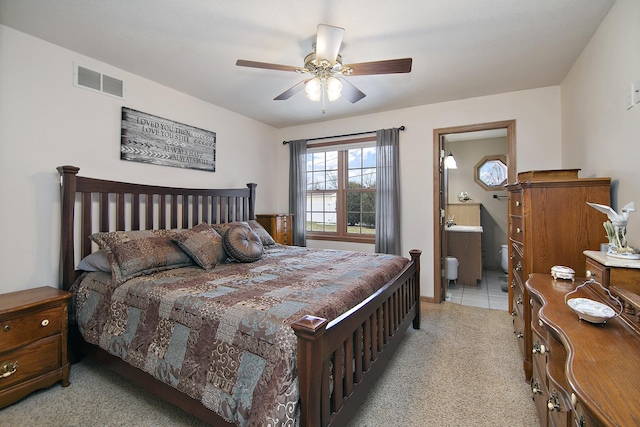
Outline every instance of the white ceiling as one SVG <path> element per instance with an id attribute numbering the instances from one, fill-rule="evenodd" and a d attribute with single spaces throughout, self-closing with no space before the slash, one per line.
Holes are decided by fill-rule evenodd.
<path id="1" fill-rule="evenodd" d="M 0 23 L 104 62 L 278 128 L 413 106 L 560 84 L 615 0 L 324 0 L 320 1 L 228 0 L 0 0 Z M 368 95 L 355 105 L 342 98 L 328 104 L 324 116 L 319 104 L 306 99 L 304 91 L 285 101 L 273 101 L 275 97 L 304 78 L 296 73 L 238 67 L 234 65 L 237 59 L 302 66 L 304 56 L 311 51 L 318 22 L 346 28 L 341 54 L 346 64 L 409 57 L 414 58 L 411 74 L 352 76 L 348 80 Z"/>

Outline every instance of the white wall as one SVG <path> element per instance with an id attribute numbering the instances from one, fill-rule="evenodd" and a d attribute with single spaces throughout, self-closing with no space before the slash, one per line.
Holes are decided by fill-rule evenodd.
<path id="1" fill-rule="evenodd" d="M 514 119 L 516 119 L 517 171 L 560 168 L 561 164 L 560 155 L 560 86 L 543 88 L 422 106 L 326 122 L 280 129 L 278 133 L 278 141 L 352 133 L 405 125 L 407 130 L 400 133 L 401 193 L 402 252 L 408 256 L 409 250 L 415 248 L 423 250 L 421 261 L 422 271 L 421 277 L 422 296 L 433 297 L 433 249 L 434 245 L 433 226 L 433 129 Z M 278 175 L 278 204 L 280 212 L 288 210 L 288 147 L 280 144 L 278 151 L 279 170 Z M 330 244 L 337 249 L 345 248 L 338 244 Z"/>
<path id="2" fill-rule="evenodd" d="M 203 187 L 244 187 L 247 182 L 257 182 L 257 212 L 276 211 L 276 180 L 272 173 L 277 161 L 276 132 L 274 128 L 139 77 L 0 25 L 0 192 L 2 203 L 0 210 L 0 228 L 4 243 L 0 250 L 0 269 L 4 276 L 0 283 L 0 293 L 46 285 L 58 287 L 59 237 L 59 190 L 57 166 L 72 165 L 80 167 L 80 175 L 108 179 L 164 185 Z M 174 168 L 119 160 L 121 106 L 127 107 L 217 133 L 216 173 Z M 126 90 L 125 101 L 73 86 L 73 62 L 124 80 Z"/>
<path id="3" fill-rule="evenodd" d="M 563 168 L 582 168 L 583 176 L 608 176 L 612 178 L 612 205 L 616 210 L 633 200 L 636 204 L 636 208 L 640 210 L 640 103 L 628 111 L 625 106 L 627 87 L 635 81 L 640 82 L 640 0 L 617 0 L 591 40 L 564 80 L 561 86 L 562 108 Z M 640 248 L 640 212 L 630 214 L 627 236 L 630 244 L 636 248 Z"/>

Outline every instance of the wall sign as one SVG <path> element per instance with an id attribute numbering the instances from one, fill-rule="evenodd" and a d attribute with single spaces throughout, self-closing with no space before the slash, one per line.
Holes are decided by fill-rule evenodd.
<path id="1" fill-rule="evenodd" d="M 124 107 L 122 107 L 121 144 L 121 159 L 174 167 L 197 169 L 214 172 L 215 166 L 216 133 L 155 116 Z"/>

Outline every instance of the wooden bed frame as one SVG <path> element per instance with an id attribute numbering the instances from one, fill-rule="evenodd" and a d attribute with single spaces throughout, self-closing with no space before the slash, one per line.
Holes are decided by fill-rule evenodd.
<path id="1" fill-rule="evenodd" d="M 415 330 L 420 328 L 420 250 L 411 250 L 411 261 L 396 277 L 360 304 L 333 321 L 306 315 L 292 326 L 298 338 L 298 371 L 300 387 L 301 426 L 330 426 L 346 425 L 366 396 L 367 391 L 383 370 L 410 323 Z M 192 189 L 161 187 L 95 179 L 77 176 L 79 168 L 72 166 L 57 167 L 61 181 L 61 237 L 60 280 L 62 289 L 69 290 L 79 273 L 75 271 L 77 248 L 82 258 L 93 251 L 88 235 L 100 231 L 177 228 L 187 229 L 201 222 L 218 223 L 255 219 L 255 184 L 248 184 L 246 189 Z M 228 426 L 232 425 L 197 401 L 94 345 L 84 342 L 75 325 L 70 325 L 70 344 L 71 354 L 91 356 L 135 383 L 188 412 L 216 426 Z M 331 364 L 331 360 L 353 361 L 345 364 Z M 330 383 L 330 369 L 333 369 L 333 388 Z"/>

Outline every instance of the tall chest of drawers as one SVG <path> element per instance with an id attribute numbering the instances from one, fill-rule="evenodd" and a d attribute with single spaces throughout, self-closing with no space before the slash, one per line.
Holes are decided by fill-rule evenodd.
<path id="1" fill-rule="evenodd" d="M 603 223 L 608 218 L 585 202 L 610 205 L 610 178 L 578 178 L 578 169 L 520 172 L 516 183 L 507 185 L 509 204 L 509 309 L 513 317 L 513 327 L 522 354 L 525 379 L 530 380 L 532 373 L 532 343 L 530 297 L 524 284 L 531 273 L 550 273 L 551 267 L 561 265 L 574 269 L 577 277 L 585 277 L 585 258 L 582 251 L 599 249 L 601 243 L 606 240 Z"/>
<path id="2" fill-rule="evenodd" d="M 24 397 L 33 391 L 49 386 L 61 380 L 63 386 L 69 386 L 70 367 L 67 356 L 67 334 L 68 326 L 67 303 L 72 294 L 52 287 L 42 287 L 4 294 L 0 296 L 0 409 Z"/>
<path id="3" fill-rule="evenodd" d="M 285 245 L 293 245 L 293 214 L 256 214 L 256 219 L 269 233 L 277 243 Z"/>

